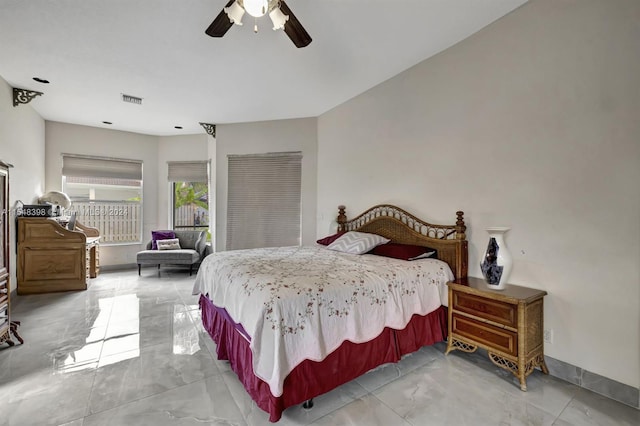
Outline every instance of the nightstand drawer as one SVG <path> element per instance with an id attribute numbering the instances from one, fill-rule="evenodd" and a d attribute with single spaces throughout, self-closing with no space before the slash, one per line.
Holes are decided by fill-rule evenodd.
<path id="1" fill-rule="evenodd" d="M 462 312 L 504 325 L 517 330 L 517 305 L 489 299 L 471 294 L 453 291 L 453 309 Z"/>
<path id="2" fill-rule="evenodd" d="M 518 355 L 517 333 L 463 316 L 453 313 L 452 317 L 451 332 L 485 347 L 486 348 L 493 348 L 504 352 L 515 357 Z"/>

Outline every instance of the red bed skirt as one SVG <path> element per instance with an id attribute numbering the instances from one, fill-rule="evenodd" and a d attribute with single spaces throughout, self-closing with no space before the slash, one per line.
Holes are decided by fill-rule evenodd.
<path id="1" fill-rule="evenodd" d="M 379 336 L 368 342 L 359 344 L 346 341 L 337 349 L 320 362 L 305 360 L 288 375 L 284 382 L 283 395 L 279 397 L 272 396 L 268 385 L 254 375 L 252 367 L 252 354 L 247 340 L 242 337 L 224 310 L 213 305 L 209 299 L 202 295 L 199 302 L 202 313 L 202 320 L 204 327 L 217 345 L 217 358 L 228 361 L 249 394 L 260 408 L 269 413 L 271 422 L 277 422 L 285 409 L 327 392 L 353 379 L 382 364 L 399 361 L 403 355 L 416 351 L 423 346 L 432 344 L 445 340 L 447 335 L 447 308 L 442 306 L 435 311 L 424 316 L 415 315 L 404 330 L 385 328 Z"/>

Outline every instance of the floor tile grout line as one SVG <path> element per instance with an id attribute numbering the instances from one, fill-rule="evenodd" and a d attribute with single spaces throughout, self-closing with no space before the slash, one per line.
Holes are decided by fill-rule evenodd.
<path id="1" fill-rule="evenodd" d="M 559 421 L 565 411 L 571 404 L 575 399 L 576 395 L 574 394 L 564 406 L 556 418 L 554 419 L 553 424 L 556 424 L 557 421 Z"/>
<path id="2" fill-rule="evenodd" d="M 399 413 L 395 410 L 389 405 L 379 398 L 372 392 L 371 391 L 371 396 L 375 398 L 378 402 L 386 407 L 392 412 L 409 424 L 412 426 L 423 426 L 421 425 L 415 425 L 411 422 L 404 416 Z"/>
<path id="3" fill-rule="evenodd" d="M 231 399 L 234 403 L 238 411 L 242 417 L 246 425 L 247 423 L 248 426 L 248 418 L 243 412 L 242 408 L 241 408 L 228 385 L 222 372 L 218 369 L 222 382 L 224 385 L 227 393 L 230 395 Z M 251 400 L 252 404 L 255 404 L 256 408 L 261 409 L 256 405 L 252 398 Z M 216 367 L 217 369 L 217 364 Z"/>
<path id="4" fill-rule="evenodd" d="M 182 384 L 173 388 L 163 390 L 163 391 L 148 395 L 138 398 L 129 399 L 113 407 L 108 408 L 103 410 L 96 411 L 95 413 L 90 413 L 83 418 L 89 417 L 103 413 L 113 410 L 117 410 L 124 406 L 128 405 L 151 398 L 156 397 L 166 392 L 173 391 L 188 386 L 195 384 L 201 381 L 205 381 L 214 376 L 209 376 L 196 380 L 192 382 Z"/>
<path id="5" fill-rule="evenodd" d="M 93 373 L 93 377 L 88 399 L 87 400 L 87 404 L 85 408 L 85 415 L 83 419 L 89 415 L 90 415 L 90 410 L 92 398 L 94 391 L 94 389 L 96 382 L 98 372 L 98 368 L 96 368 Z M 84 424 L 84 419 L 83 422 Z"/>

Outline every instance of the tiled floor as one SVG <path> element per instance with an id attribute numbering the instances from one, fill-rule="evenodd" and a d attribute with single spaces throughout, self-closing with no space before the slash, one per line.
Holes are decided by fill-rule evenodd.
<path id="1" fill-rule="evenodd" d="M 161 278 L 150 267 L 139 278 L 136 271 L 103 273 L 83 292 L 14 297 L 12 317 L 23 322 L 20 330 L 26 344 L 0 348 L 0 426 L 61 425 L 86 426 L 111 425 L 268 425 L 267 415 L 255 406 L 225 362 L 216 360 L 214 345 L 200 324 L 196 297 L 190 294 L 194 279 L 182 270 L 163 270 Z M 400 363 L 379 368 L 316 399 L 312 410 L 293 407 L 285 412 L 280 424 L 287 425 L 583 425 L 640 425 L 640 412 L 536 371 L 528 380 L 528 392 L 521 392 L 516 380 L 481 356 L 457 353 L 443 356 L 444 345 L 438 344 L 406 357 Z"/>

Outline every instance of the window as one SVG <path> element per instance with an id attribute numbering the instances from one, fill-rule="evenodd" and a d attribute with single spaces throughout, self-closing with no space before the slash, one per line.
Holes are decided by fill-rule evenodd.
<path id="1" fill-rule="evenodd" d="M 287 152 L 257 155 L 234 155 L 228 157 L 227 250 L 251 248 L 300 245 L 301 240 L 301 170 L 302 152 Z"/>
<path id="2" fill-rule="evenodd" d="M 168 162 L 168 178 L 170 185 L 172 196 L 172 203 L 173 207 L 172 214 L 172 218 L 173 229 L 192 229 L 209 230 L 209 162 L 205 161 L 182 161 L 180 162 Z"/>
<path id="3" fill-rule="evenodd" d="M 63 154 L 62 186 L 64 191 L 72 200 L 71 210 L 76 213 L 76 217 L 82 224 L 100 229 L 101 243 L 111 244 L 126 243 L 140 243 L 142 228 L 142 162 L 133 160 Z"/>

